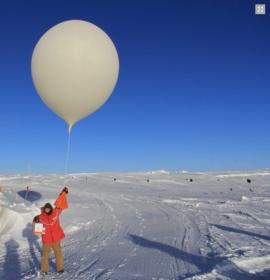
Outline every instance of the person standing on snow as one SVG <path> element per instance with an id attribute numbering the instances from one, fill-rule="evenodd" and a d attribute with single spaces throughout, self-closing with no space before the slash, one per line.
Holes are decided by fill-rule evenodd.
<path id="1" fill-rule="evenodd" d="M 39 223 L 43 224 L 44 231 L 42 234 L 42 245 L 43 243 L 41 262 L 41 273 L 47 274 L 49 270 L 49 258 L 50 250 L 53 249 L 56 259 L 56 267 L 58 273 L 64 273 L 64 261 L 61 249 L 60 241 L 65 237 L 63 230 L 60 224 L 59 217 L 63 209 L 67 207 L 66 194 L 68 194 L 68 188 L 65 186 L 54 204 L 55 208 L 49 203 L 46 203 L 41 209 L 41 214 L 35 217 L 34 218 L 33 223 Z"/>

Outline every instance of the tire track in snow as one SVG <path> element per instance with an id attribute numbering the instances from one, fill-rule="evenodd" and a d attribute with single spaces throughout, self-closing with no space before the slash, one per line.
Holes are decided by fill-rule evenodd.
<path id="1" fill-rule="evenodd" d="M 126 266 L 129 261 L 132 261 L 132 258 L 136 256 L 136 254 L 137 248 L 133 247 L 132 246 L 132 250 L 129 250 L 129 253 L 124 256 L 122 256 L 121 260 L 113 264 L 112 263 L 108 269 L 108 267 L 96 274 L 94 279 L 112 279 L 113 275 L 114 274 Z M 129 214 L 132 221 L 132 224 L 134 224 L 134 220 L 132 217 L 136 216 L 137 223 L 135 222 L 139 227 L 140 229 L 139 234 L 142 235 L 143 231 L 143 225 L 142 227 L 144 220 L 140 212 L 134 205 L 134 203 L 130 205 L 129 199 L 128 201 L 122 196 L 121 198 L 122 200 L 120 205 L 125 209 L 130 209 L 133 214 Z M 131 228 L 127 225 L 124 226 L 122 222 L 120 222 L 120 217 L 117 218 L 117 216 L 116 212 L 112 206 L 107 200 L 106 204 L 108 207 L 114 214 L 114 218 L 119 222 L 115 225 L 117 225 L 117 229 L 115 232 L 114 237 L 119 239 L 122 238 L 127 235 Z M 125 244 L 125 242 L 121 241 L 118 242 L 124 244 Z M 119 200 L 118 203 L 119 205 Z"/>
<path id="2" fill-rule="evenodd" d="M 96 277 L 92 272 L 90 274 L 89 270 L 95 270 L 95 266 L 99 261 L 106 246 L 109 239 L 111 239 L 115 230 L 112 223 L 110 221 L 115 221 L 116 217 L 113 214 L 113 209 L 100 197 L 94 196 L 95 200 L 99 210 L 101 212 L 101 216 L 95 222 L 95 227 L 91 227 L 84 229 L 80 229 L 80 234 L 76 233 L 76 241 L 73 241 L 72 236 L 70 242 L 67 242 L 65 251 L 69 247 L 70 247 L 68 251 L 72 251 L 72 256 L 67 253 L 66 262 L 66 267 L 73 267 L 72 271 L 69 272 L 75 276 L 73 277 L 82 277 L 89 274 L 89 277 Z M 81 255 L 88 256 L 86 259 L 82 260 L 80 257 Z M 89 266 L 89 259 L 95 261 L 91 261 Z"/>

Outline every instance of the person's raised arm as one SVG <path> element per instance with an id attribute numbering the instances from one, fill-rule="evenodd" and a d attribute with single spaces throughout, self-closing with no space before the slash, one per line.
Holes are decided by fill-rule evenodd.
<path id="1" fill-rule="evenodd" d="M 66 196 L 68 193 L 68 189 L 69 188 L 65 187 L 63 189 L 56 200 L 54 204 L 55 206 L 55 210 L 56 208 L 59 212 L 59 214 L 61 213 L 62 209 L 68 208 L 67 198 Z"/>

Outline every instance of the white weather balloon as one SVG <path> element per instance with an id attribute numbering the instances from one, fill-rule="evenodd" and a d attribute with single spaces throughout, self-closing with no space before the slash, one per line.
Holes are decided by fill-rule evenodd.
<path id="1" fill-rule="evenodd" d="M 110 96 L 116 84 L 119 71 L 119 61 L 116 49 L 112 41 L 104 31 L 92 23 L 80 20 L 69 20 L 56 25 L 47 31 L 39 40 L 33 52 L 31 67 L 33 80 L 35 87 L 41 98 L 48 107 L 68 123 L 69 131 L 76 122 L 92 113 L 102 106 Z"/>

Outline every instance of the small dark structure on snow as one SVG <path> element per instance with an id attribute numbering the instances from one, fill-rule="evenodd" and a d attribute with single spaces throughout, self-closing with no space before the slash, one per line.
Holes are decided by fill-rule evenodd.
<path id="1" fill-rule="evenodd" d="M 29 190 L 28 186 L 26 190 L 24 190 L 18 191 L 17 194 L 26 201 L 31 202 L 37 201 L 37 200 L 41 199 L 42 195 L 39 193 L 38 192 Z"/>

